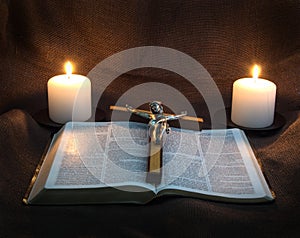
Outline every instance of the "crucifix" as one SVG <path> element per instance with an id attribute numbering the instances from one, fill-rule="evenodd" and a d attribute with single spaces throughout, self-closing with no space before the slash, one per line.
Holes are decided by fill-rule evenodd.
<path id="1" fill-rule="evenodd" d="M 128 105 L 125 107 L 111 106 L 110 109 L 115 110 L 126 111 L 130 112 L 139 116 L 150 120 L 148 124 L 149 134 L 149 142 L 150 146 L 148 164 L 148 172 L 147 176 L 146 181 L 153 184 L 159 184 L 161 180 L 162 155 L 163 145 L 163 137 L 165 134 L 169 134 L 170 130 L 169 125 L 167 122 L 173 120 L 177 120 L 180 118 L 187 120 L 197 121 L 202 123 L 203 119 L 201 118 L 189 117 L 185 111 L 178 115 L 168 114 L 164 113 L 162 104 L 158 101 L 154 101 L 149 104 L 150 111 L 135 109 Z"/>

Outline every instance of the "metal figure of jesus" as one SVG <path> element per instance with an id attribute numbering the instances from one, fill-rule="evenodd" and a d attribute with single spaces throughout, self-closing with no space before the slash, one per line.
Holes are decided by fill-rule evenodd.
<path id="1" fill-rule="evenodd" d="M 149 156 L 148 167 L 148 171 L 147 182 L 155 184 L 159 184 L 161 180 L 162 154 L 162 149 L 163 137 L 165 133 L 169 134 L 169 126 L 167 122 L 171 120 L 176 120 L 180 118 L 186 116 L 186 112 L 182 112 L 181 114 L 177 115 L 164 115 L 163 108 L 161 102 L 154 101 L 149 104 L 151 113 L 146 112 L 138 110 L 126 105 L 128 111 L 142 117 L 150 120 L 148 124 L 149 128 L 150 147 Z"/>
<path id="2" fill-rule="evenodd" d="M 152 142 L 158 145 L 162 143 L 162 140 L 164 133 L 169 133 L 169 126 L 167 122 L 167 121 L 180 119 L 178 118 L 185 116 L 186 116 L 186 112 L 182 112 L 181 114 L 177 115 L 164 115 L 163 108 L 163 107 L 161 103 L 162 102 L 154 101 L 149 104 L 151 112 L 151 113 L 146 112 L 142 112 L 131 107 L 127 105 L 126 106 L 127 110 L 137 115 L 150 120 L 148 124 L 149 126 L 149 135 L 151 139 L 151 143 Z"/>

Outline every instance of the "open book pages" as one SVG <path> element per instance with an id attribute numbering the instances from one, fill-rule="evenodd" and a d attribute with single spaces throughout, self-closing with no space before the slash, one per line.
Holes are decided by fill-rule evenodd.
<path id="1" fill-rule="evenodd" d="M 41 190 L 74 191 L 100 189 L 110 187 L 115 188 L 121 192 L 137 194 L 152 191 L 152 197 L 168 194 L 207 198 L 216 200 L 246 202 L 261 202 L 275 199 L 269 189 L 251 148 L 243 131 L 238 129 L 194 131 L 172 128 L 170 134 L 165 135 L 163 147 L 163 156 L 162 179 L 160 184 L 156 186 L 145 182 L 146 181 L 149 150 L 147 125 L 139 123 L 129 122 L 70 122 L 54 137 L 38 175 L 29 195 L 28 203 L 34 203 L 35 198 L 40 196 Z M 84 197 L 83 200 L 73 201 L 72 203 L 85 203 Z M 112 197 L 110 201 L 116 201 Z M 143 204 L 147 201 L 139 201 Z M 76 199 L 76 192 L 73 197 Z"/>

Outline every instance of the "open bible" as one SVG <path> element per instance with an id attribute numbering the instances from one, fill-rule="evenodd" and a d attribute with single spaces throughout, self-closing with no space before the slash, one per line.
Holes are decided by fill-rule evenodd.
<path id="1" fill-rule="evenodd" d="M 136 203 L 145 204 L 158 196 L 169 195 L 186 196 L 230 202 L 244 202 L 248 203 L 273 201 L 274 197 L 268 186 L 250 145 L 243 131 L 238 129 L 207 130 L 197 131 L 172 128 L 171 133 L 165 136 L 163 143 L 161 178 L 161 183 L 156 185 L 146 182 L 147 170 L 147 164 L 149 153 L 147 124 L 132 122 L 69 122 L 54 136 L 46 153 L 37 169 L 27 193 L 23 201 L 27 204 L 82 204 L 105 203 Z"/>

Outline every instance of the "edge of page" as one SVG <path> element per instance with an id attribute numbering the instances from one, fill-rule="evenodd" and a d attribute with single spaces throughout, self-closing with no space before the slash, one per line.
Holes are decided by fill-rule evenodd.
<path id="1" fill-rule="evenodd" d="M 248 139 L 243 130 L 238 129 L 241 135 L 245 141 L 250 147 L 250 150 L 248 147 L 248 151 L 252 159 L 252 162 L 255 167 L 257 174 L 258 172 L 259 178 L 264 189 L 266 194 L 266 196 L 265 198 L 270 201 L 274 200 L 276 197 L 275 192 L 272 190 L 270 185 L 269 184 L 268 180 L 263 171 L 263 169 L 254 153 L 253 149 Z"/>
<path id="2" fill-rule="evenodd" d="M 25 205 L 29 205 L 29 197 L 34 185 L 36 181 L 43 163 L 45 159 L 51 144 L 52 142 L 53 136 L 52 134 L 48 141 L 45 147 L 44 151 L 38 164 L 35 170 L 29 185 L 26 192 L 25 193 L 23 198 L 22 201 Z"/>

